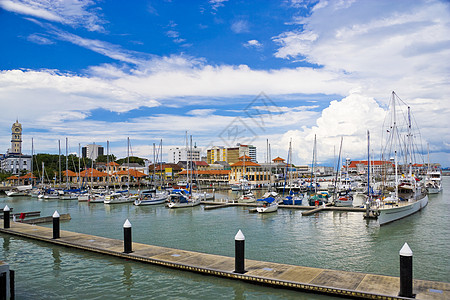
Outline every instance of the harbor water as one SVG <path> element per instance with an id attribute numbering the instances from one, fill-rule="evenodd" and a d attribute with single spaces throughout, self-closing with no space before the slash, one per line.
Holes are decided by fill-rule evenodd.
<path id="1" fill-rule="evenodd" d="M 450 187 L 450 177 L 443 177 L 443 193 L 429 196 L 429 204 L 425 209 L 409 217 L 380 227 L 375 220 L 363 220 L 363 213 L 325 211 L 309 216 L 301 216 L 301 210 L 282 209 L 270 214 L 252 214 L 244 207 L 230 207 L 204 211 L 202 206 L 192 208 L 169 210 L 162 205 L 138 207 L 128 204 L 111 205 L 80 203 L 76 201 L 54 200 L 42 201 L 35 198 L 0 198 L 0 208 L 7 204 L 15 212 L 41 211 L 41 216 L 51 216 L 56 209 L 60 214 L 70 213 L 72 220 L 61 223 L 61 229 L 71 231 L 118 239 L 123 239 L 123 224 L 127 218 L 132 223 L 133 241 L 148 244 L 234 257 L 234 236 L 240 228 L 246 237 L 246 258 L 258 260 L 330 269 L 399 276 L 399 250 L 406 241 L 414 252 L 414 278 L 419 279 L 449 282 L 450 278 Z M 212 277 L 140 263 L 7 235 L 0 233 L 0 260 L 5 260 L 16 273 L 16 299 L 218 299 L 333 299 L 333 297 L 265 287 L 222 278 Z"/>

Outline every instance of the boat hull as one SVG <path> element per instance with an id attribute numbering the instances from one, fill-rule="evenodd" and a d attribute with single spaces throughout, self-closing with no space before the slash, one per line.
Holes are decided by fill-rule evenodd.
<path id="1" fill-rule="evenodd" d="M 428 194 L 437 194 L 441 192 L 442 188 L 440 187 L 432 188 L 428 187 L 427 190 L 428 188 Z"/>
<path id="2" fill-rule="evenodd" d="M 273 204 L 275 205 L 264 206 L 266 207 L 262 206 L 256 208 L 256 209 L 258 213 L 268 213 L 277 211 L 278 207 L 278 204 Z"/>
<path id="3" fill-rule="evenodd" d="M 167 207 L 170 208 L 178 208 L 191 207 L 195 206 L 200 205 L 200 200 L 194 200 L 196 201 L 182 202 L 171 202 L 167 204 Z"/>
<path id="4" fill-rule="evenodd" d="M 378 210 L 379 215 L 378 216 L 378 221 L 380 225 L 383 225 L 411 215 L 417 212 L 423 208 L 428 204 L 428 196 L 426 195 L 419 200 L 407 203 L 402 205 L 396 206 L 383 207 Z"/>

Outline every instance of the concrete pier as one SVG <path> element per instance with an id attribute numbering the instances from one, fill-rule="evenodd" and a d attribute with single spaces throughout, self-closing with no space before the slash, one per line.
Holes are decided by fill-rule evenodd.
<path id="1" fill-rule="evenodd" d="M 399 277 L 360 273 L 314 268 L 245 259 L 245 274 L 235 273 L 235 258 L 217 255 L 181 250 L 132 242 L 133 253 L 123 253 L 124 245 L 122 240 L 106 238 L 61 230 L 59 239 L 52 239 L 52 228 L 37 226 L 21 223 L 12 223 L 10 229 L 3 229 L 3 221 L 0 221 L 0 232 L 46 242 L 54 244 L 137 261 L 188 271 L 243 281 L 267 286 L 355 298 L 378 299 L 412 299 L 398 296 L 400 289 L 400 281 Z M 450 299 L 450 283 L 421 280 L 413 280 L 415 299 Z M 233 240 L 231 236 L 230 241 L 232 247 Z"/>

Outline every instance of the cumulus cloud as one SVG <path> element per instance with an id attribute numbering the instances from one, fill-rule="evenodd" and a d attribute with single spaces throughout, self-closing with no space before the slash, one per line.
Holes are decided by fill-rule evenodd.
<path id="1" fill-rule="evenodd" d="M 245 46 L 243 47 L 250 48 L 257 48 L 257 49 L 262 47 L 263 45 L 257 40 L 250 40 L 243 44 Z"/>
<path id="2" fill-rule="evenodd" d="M 90 31 L 104 31 L 103 24 L 106 22 L 100 18 L 98 14 L 98 9 L 91 7 L 96 3 L 91 0 L 67 0 L 57 1 L 35 0 L 0 0 L 0 7 L 8 11 L 16 13 L 44 19 L 48 21 L 55 22 L 76 27 L 84 27 Z"/>

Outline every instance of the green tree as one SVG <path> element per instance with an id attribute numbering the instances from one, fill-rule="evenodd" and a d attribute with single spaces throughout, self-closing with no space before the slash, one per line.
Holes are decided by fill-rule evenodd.
<path id="1" fill-rule="evenodd" d="M 115 155 L 111 154 L 109 155 L 105 155 L 101 155 L 97 157 L 96 162 L 104 162 L 104 163 L 108 162 L 108 156 L 109 156 L 109 162 L 113 162 L 117 159 Z"/>
<path id="2" fill-rule="evenodd" d="M 142 166 L 144 166 L 145 165 L 144 160 L 145 159 L 133 156 L 130 156 L 129 158 L 129 162 L 132 163 L 137 163 Z M 121 164 L 126 163 L 128 162 L 128 158 L 122 158 L 116 161 L 116 162 L 121 165 Z"/>

